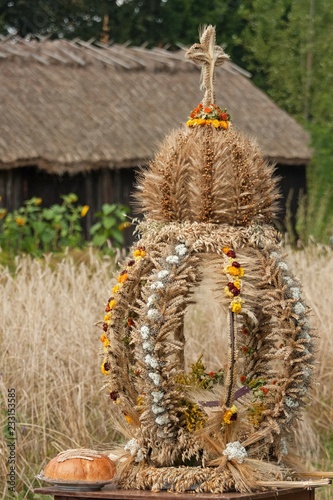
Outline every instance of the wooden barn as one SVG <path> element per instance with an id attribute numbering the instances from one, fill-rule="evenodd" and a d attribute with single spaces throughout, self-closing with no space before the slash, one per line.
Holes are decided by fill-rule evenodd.
<path id="1" fill-rule="evenodd" d="M 139 47 L 93 44 L 81 41 L 55 40 L 30 40 L 14 39 L 0 39 L 0 188 L 1 204 L 9 210 L 19 207 L 25 200 L 35 196 L 42 197 L 45 206 L 59 201 L 59 195 L 71 192 L 78 193 L 80 203 L 90 205 L 88 225 L 94 212 L 105 202 L 130 204 L 137 167 L 144 166 L 152 157 L 159 143 L 170 130 L 185 122 L 190 112 L 201 101 L 202 93 L 199 88 L 199 68 L 184 59 L 184 50 L 174 53 L 158 48 L 151 50 Z M 277 172 L 281 177 L 281 186 L 285 199 L 292 188 L 295 201 L 300 190 L 305 190 L 306 169 L 311 157 L 308 135 L 302 127 L 252 83 L 248 73 L 230 62 L 226 62 L 216 73 L 216 104 L 228 109 L 235 126 L 257 141 L 266 158 L 277 164 Z"/>

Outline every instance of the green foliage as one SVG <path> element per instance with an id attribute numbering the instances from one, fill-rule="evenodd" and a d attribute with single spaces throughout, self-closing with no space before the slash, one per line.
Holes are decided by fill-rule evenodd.
<path id="1" fill-rule="evenodd" d="M 112 245 L 120 247 L 124 244 L 123 231 L 125 228 L 130 226 L 130 223 L 126 221 L 126 215 L 129 211 L 129 209 L 123 205 L 109 204 L 103 204 L 99 212 L 95 213 L 95 218 L 99 220 L 90 228 L 90 234 L 92 237 L 92 244 L 100 249 L 107 254 L 113 254 Z"/>
<path id="2" fill-rule="evenodd" d="M 83 235 L 82 219 L 90 208 L 86 205 L 77 205 L 78 198 L 76 194 L 71 193 L 61 196 L 63 203 L 55 204 L 50 207 L 42 207 L 42 199 L 34 197 L 26 201 L 22 207 L 9 213 L 4 209 L 0 207 L 0 246 L 4 255 L 12 254 L 27 253 L 37 257 L 49 252 L 62 252 L 66 248 L 81 248 L 85 246 L 86 242 Z M 129 224 L 124 222 L 128 208 L 123 206 L 104 204 L 100 212 L 95 213 L 96 219 L 101 219 L 89 229 L 92 236 L 92 244 L 108 254 L 114 254 L 112 247 L 119 247 L 123 245 L 123 229 Z"/>

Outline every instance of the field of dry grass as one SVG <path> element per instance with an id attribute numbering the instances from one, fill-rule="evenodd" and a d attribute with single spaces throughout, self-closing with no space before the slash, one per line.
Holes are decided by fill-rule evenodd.
<path id="1" fill-rule="evenodd" d="M 81 262 L 66 258 L 61 261 L 45 263 L 27 258 L 18 259 L 16 273 L 11 273 L 5 268 L 0 268 L 0 394 L 1 399 L 0 416 L 0 484 L 6 482 L 8 449 L 7 389 L 16 388 L 16 490 L 20 492 L 19 499 L 32 498 L 31 490 L 39 484 L 33 477 L 43 468 L 47 460 L 63 449 L 83 446 L 98 449 L 108 449 L 112 441 L 117 437 L 112 429 L 109 398 L 100 389 L 104 381 L 100 371 L 99 342 L 100 331 L 94 324 L 102 318 L 104 305 L 108 297 L 114 265 L 110 259 L 99 260 L 93 255 L 86 254 Z M 312 322 L 320 336 L 318 343 L 318 374 L 305 422 L 300 431 L 300 439 L 315 447 L 319 434 L 326 446 L 322 447 L 322 457 L 318 462 L 318 468 L 331 467 L 329 453 L 333 446 L 333 251 L 324 248 L 313 247 L 306 250 L 288 254 L 289 264 L 303 285 L 304 294 L 313 311 Z M 222 360 L 216 358 L 216 352 L 220 352 L 221 339 L 217 337 L 220 323 L 214 304 L 210 303 L 208 311 L 202 304 L 186 312 L 185 333 L 188 339 L 188 364 L 197 359 L 205 345 L 205 359 L 213 371 Z M 329 488 L 317 497 L 330 499 Z M 0 490 L 2 500 L 10 494 Z"/>

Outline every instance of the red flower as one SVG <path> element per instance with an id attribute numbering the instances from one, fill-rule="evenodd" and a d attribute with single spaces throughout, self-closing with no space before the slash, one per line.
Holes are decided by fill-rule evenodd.
<path id="1" fill-rule="evenodd" d="M 266 396 L 269 391 L 266 387 L 265 387 L 260 387 L 260 389 Z"/>
<path id="2" fill-rule="evenodd" d="M 212 371 L 208 373 L 209 377 L 213 378 L 215 376 L 215 372 Z"/>
<path id="3" fill-rule="evenodd" d="M 226 113 L 221 113 L 220 115 L 220 119 L 224 121 L 228 121 L 229 117 L 228 119 L 228 114 Z"/>
<path id="4" fill-rule="evenodd" d="M 236 258 L 236 253 L 232 250 L 231 250 L 225 254 L 229 257 L 234 258 Z"/>
<path id="5" fill-rule="evenodd" d="M 108 329 L 108 324 L 107 323 L 103 323 L 103 330 L 106 332 Z"/>
<path id="6" fill-rule="evenodd" d="M 107 306 L 105 308 L 105 312 L 109 312 L 111 310 L 109 306 L 109 304 L 107 304 Z"/>
<path id="7" fill-rule="evenodd" d="M 233 261 L 232 266 L 236 268 L 240 268 L 241 267 L 240 263 L 236 262 L 238 261 Z"/>
<path id="8" fill-rule="evenodd" d="M 127 325 L 128 323 L 128 327 L 130 327 L 134 326 L 135 323 L 134 322 L 133 318 L 129 317 L 131 318 L 128 318 Z"/>
<path id="9" fill-rule="evenodd" d="M 112 401 L 117 401 L 118 397 L 119 399 L 119 395 L 118 391 L 113 391 L 110 393 L 110 397 Z"/>
<path id="10" fill-rule="evenodd" d="M 206 107 L 203 109 L 204 113 L 209 113 L 213 110 L 209 107 Z"/>
<path id="11" fill-rule="evenodd" d="M 240 378 L 241 383 L 245 383 L 247 378 L 245 375 L 242 375 Z"/>
<path id="12" fill-rule="evenodd" d="M 242 349 L 243 352 L 248 352 L 248 347 L 247 346 L 243 346 Z"/>
<path id="13" fill-rule="evenodd" d="M 242 333 L 246 335 L 250 334 L 249 333 L 249 332 L 248 328 L 244 327 L 242 329 Z"/>

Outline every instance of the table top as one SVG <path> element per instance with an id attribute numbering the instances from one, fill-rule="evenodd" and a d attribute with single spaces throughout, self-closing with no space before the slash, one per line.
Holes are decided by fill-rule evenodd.
<path id="1" fill-rule="evenodd" d="M 275 499 L 288 500 L 292 498 L 310 499 L 314 497 L 311 494 L 312 489 L 306 490 L 297 488 L 273 490 L 261 492 L 245 493 L 231 492 L 218 494 L 206 493 L 197 493 L 191 492 L 177 493 L 166 491 L 160 491 L 156 492 L 148 490 L 120 490 L 111 485 L 107 485 L 99 491 L 84 492 L 76 491 L 67 491 L 62 488 L 50 487 L 38 488 L 34 490 L 35 493 L 49 495 L 61 498 L 94 499 L 125 500 L 141 500 L 145 499 L 150 500 L 188 500 L 194 496 L 198 500 L 239 500 L 243 499 L 260 500 L 271 500 Z"/>

